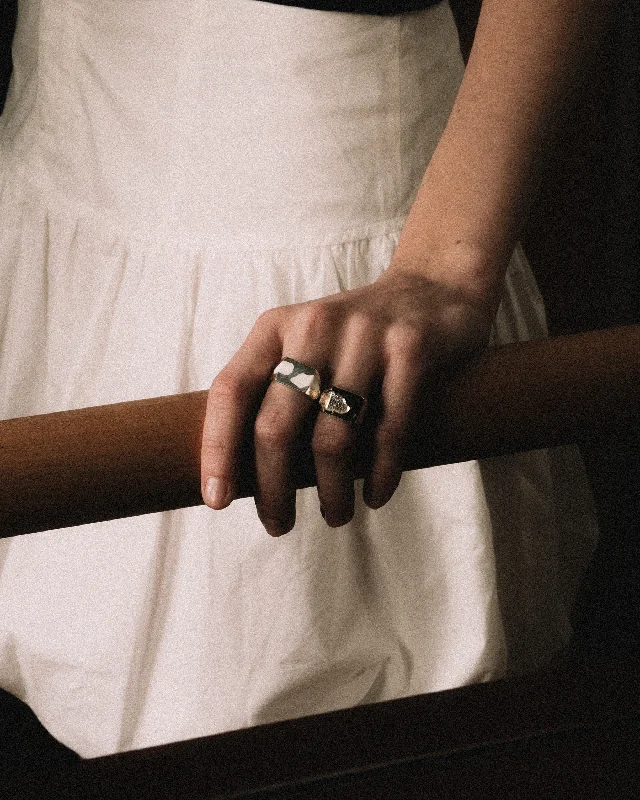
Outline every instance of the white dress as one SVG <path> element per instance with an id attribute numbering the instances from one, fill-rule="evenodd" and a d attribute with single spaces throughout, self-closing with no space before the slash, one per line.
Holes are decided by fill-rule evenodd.
<path id="1" fill-rule="evenodd" d="M 6 418 L 204 389 L 239 346 L 259 313 L 273 306 L 310 299 L 373 281 L 389 263 L 411 201 L 449 113 L 463 70 L 453 18 L 446 2 L 413 14 L 386 18 L 313 11 L 248 0 L 21 0 L 14 49 L 14 75 L 0 129 L 0 416 Z M 594 527 L 583 479 L 564 450 L 550 457 L 543 452 L 406 473 L 392 502 L 376 513 L 358 503 L 354 521 L 339 533 L 324 526 L 314 490 L 299 492 L 297 528 L 285 538 L 272 539 L 260 527 L 249 499 L 218 513 L 201 507 L 7 539 L 0 544 L 0 685 L 27 702 L 54 736 L 84 756 L 94 756 L 489 679 L 540 664 L 568 640 L 571 591 L 593 543 Z M 515 249 L 494 334 L 497 343 L 545 335 L 543 307 L 520 248 Z M 556 492 L 553 476 L 561 457 L 564 496 Z"/>

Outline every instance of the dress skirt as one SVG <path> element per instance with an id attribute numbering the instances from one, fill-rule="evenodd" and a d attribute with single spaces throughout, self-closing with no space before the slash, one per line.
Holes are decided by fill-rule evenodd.
<path id="1" fill-rule="evenodd" d="M 242 342 L 259 314 L 270 307 L 307 300 L 372 282 L 387 268 L 415 193 L 450 111 L 464 68 L 448 3 L 390 18 L 318 11 L 245 0 L 21 0 L 14 47 L 14 72 L 0 131 L 0 416 L 7 418 L 205 389 Z M 6 539 L 0 545 L 0 686 L 28 703 L 51 734 L 86 758 L 335 709 L 454 687 L 537 667 L 567 642 L 572 593 L 594 542 L 595 529 L 588 492 L 575 452 L 543 451 L 406 473 L 391 503 L 375 512 L 358 501 L 353 522 L 337 532 L 324 525 L 314 489 L 298 492 L 298 523 L 290 535 L 272 540 L 258 523 L 251 500 L 237 500 L 224 512 L 198 507 Z M 545 336 L 544 310 L 525 256 L 515 248 L 492 340 L 497 344 Z"/>

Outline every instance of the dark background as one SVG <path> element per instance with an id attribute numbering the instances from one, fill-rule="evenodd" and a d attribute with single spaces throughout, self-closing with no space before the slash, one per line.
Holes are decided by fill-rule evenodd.
<path id="1" fill-rule="evenodd" d="M 608 27 L 576 90 L 563 127 L 548 155 L 542 185 L 522 238 L 546 302 L 550 331 L 554 335 L 640 323 L 640 124 L 640 2 L 613 2 Z M 640 654 L 640 431 L 632 431 L 626 436 L 582 447 L 595 497 L 601 525 L 601 540 L 579 604 L 575 641 L 583 652 L 594 658 L 627 653 Z M 10 48 L 16 14 L 16 0 L 0 0 L 0 109 L 3 103 L 11 71 Z M 469 51 L 481 0 L 450 0 L 459 27 L 463 52 Z M 15 753 L 23 749 L 28 736 L 20 734 L 16 723 L 22 712 L 5 705 L 15 735 Z M 32 752 L 45 754 L 41 741 Z M 34 727 L 33 741 L 38 743 L 39 729 Z"/>
<path id="2" fill-rule="evenodd" d="M 564 124 L 548 156 L 540 192 L 521 237 L 546 303 L 550 334 L 555 335 L 640 323 L 640 2 L 613 2 L 607 28 L 597 52 L 592 53 L 575 93 Z M 598 510 L 602 538 L 583 590 L 578 613 L 576 641 L 594 657 L 619 652 L 640 652 L 640 431 L 630 431 L 627 436 L 582 446 Z M 450 0 L 459 26 L 463 52 L 469 52 L 481 0 Z"/>

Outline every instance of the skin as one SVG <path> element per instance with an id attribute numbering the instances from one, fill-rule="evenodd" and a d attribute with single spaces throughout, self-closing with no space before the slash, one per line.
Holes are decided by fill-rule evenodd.
<path id="1" fill-rule="evenodd" d="M 377 509 L 389 501 L 400 480 L 403 444 L 408 434 L 412 408 L 437 371 L 485 348 L 499 302 L 505 270 L 535 192 L 545 148 L 559 126 L 562 110 L 598 39 L 613 0 L 484 0 L 469 62 L 450 119 L 428 166 L 389 268 L 374 284 L 309 302 L 274 309 L 262 314 L 236 354 L 214 380 L 209 393 L 201 453 L 203 499 L 212 509 L 224 509 L 233 499 L 237 456 L 249 425 L 254 425 L 258 516 L 270 535 L 287 534 L 295 523 L 295 494 L 290 475 L 293 451 L 308 441 L 314 454 L 321 510 L 328 526 L 341 527 L 353 517 L 355 490 L 350 458 L 359 429 L 318 410 L 308 398 L 280 384 L 268 384 L 271 373 L 284 355 L 317 367 L 324 381 L 370 398 L 377 392 L 381 399 L 373 462 L 363 488 L 366 505 Z"/>

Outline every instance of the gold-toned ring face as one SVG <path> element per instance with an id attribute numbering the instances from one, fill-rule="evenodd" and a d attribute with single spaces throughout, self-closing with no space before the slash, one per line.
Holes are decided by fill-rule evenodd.
<path id="1" fill-rule="evenodd" d="M 323 412 L 340 418 L 350 423 L 357 424 L 361 422 L 366 408 L 366 398 L 338 387 L 331 387 L 320 395 L 319 401 L 320 407 Z"/>

